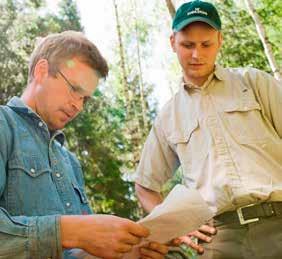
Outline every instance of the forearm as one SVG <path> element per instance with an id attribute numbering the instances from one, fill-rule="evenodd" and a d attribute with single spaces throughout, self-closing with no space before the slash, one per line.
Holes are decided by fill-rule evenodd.
<path id="1" fill-rule="evenodd" d="M 119 258 L 124 253 L 129 252 L 132 248 L 132 246 L 139 244 L 142 238 L 149 236 L 149 231 L 144 227 L 130 220 L 110 215 L 102 215 L 96 214 L 94 215 L 76 215 L 71 216 L 67 215 L 61 216 L 61 238 L 62 246 L 69 249 L 74 248 L 79 248 L 84 250 L 88 253 L 95 256 L 103 258 Z"/>
<path id="2" fill-rule="evenodd" d="M 83 221 L 83 217 L 85 216 L 67 215 L 63 215 L 60 217 L 61 233 L 61 241 L 62 247 L 68 249 L 75 248 L 79 248 L 83 249 L 83 237 L 79 236 L 81 232 L 87 231 L 84 226 Z"/>
<path id="3" fill-rule="evenodd" d="M 149 213 L 150 212 L 152 211 L 154 207 L 161 203 L 162 203 L 163 199 L 160 193 L 150 190 L 136 183 L 135 186 L 136 193 L 139 200 L 141 204 L 145 211 Z"/>

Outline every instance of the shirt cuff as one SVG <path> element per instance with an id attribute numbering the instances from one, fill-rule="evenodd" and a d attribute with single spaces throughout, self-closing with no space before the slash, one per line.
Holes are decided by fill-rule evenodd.
<path id="1" fill-rule="evenodd" d="M 34 217 L 30 223 L 29 229 L 30 245 L 29 249 L 30 253 L 30 258 L 40 258 L 49 259 L 62 258 L 62 246 L 61 242 L 60 219 L 60 215 L 53 215 L 51 216 L 44 216 Z"/>
<path id="2" fill-rule="evenodd" d="M 142 176 L 138 174 L 138 175 L 136 174 L 133 179 L 135 183 L 136 183 L 146 188 L 159 193 L 161 192 L 161 185 L 150 179 L 150 180 L 144 175 L 142 175 Z"/>

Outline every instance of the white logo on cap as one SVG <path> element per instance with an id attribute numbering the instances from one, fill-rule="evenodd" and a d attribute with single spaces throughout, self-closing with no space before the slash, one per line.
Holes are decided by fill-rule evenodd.
<path id="1" fill-rule="evenodd" d="M 187 13 L 187 16 L 195 14 L 202 14 L 208 16 L 208 13 L 202 10 L 199 9 L 201 8 L 195 8 L 194 10 Z"/>

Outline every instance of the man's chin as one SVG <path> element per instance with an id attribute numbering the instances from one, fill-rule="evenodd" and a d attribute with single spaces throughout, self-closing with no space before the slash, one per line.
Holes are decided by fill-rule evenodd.
<path id="1" fill-rule="evenodd" d="M 208 77 L 212 72 L 212 71 L 210 72 L 205 70 L 199 69 L 192 69 L 188 71 L 187 75 L 191 77 L 198 78 Z"/>
<path id="2" fill-rule="evenodd" d="M 66 126 L 67 122 L 59 122 L 54 124 L 53 124 L 48 127 L 50 131 L 51 130 L 52 131 L 61 130 Z"/>

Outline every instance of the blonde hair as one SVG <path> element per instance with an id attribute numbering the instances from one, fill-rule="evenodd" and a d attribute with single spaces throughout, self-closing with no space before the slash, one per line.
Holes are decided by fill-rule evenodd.
<path id="1" fill-rule="evenodd" d="M 69 59 L 76 57 L 89 66 L 98 73 L 99 77 L 105 78 L 108 73 L 108 66 L 106 61 L 100 53 L 96 46 L 84 36 L 81 32 L 71 31 L 65 31 L 61 33 L 51 34 L 46 37 L 41 39 L 32 53 L 30 58 L 29 65 L 28 83 L 32 82 L 35 66 L 40 59 L 46 59 L 49 64 L 49 74 L 53 76 L 57 74 L 59 67 L 63 62 Z"/>

